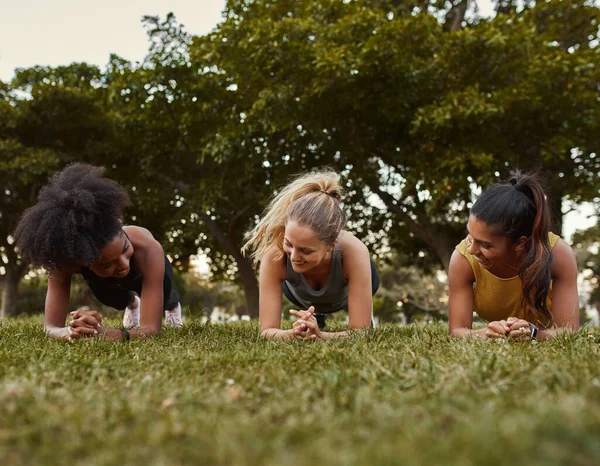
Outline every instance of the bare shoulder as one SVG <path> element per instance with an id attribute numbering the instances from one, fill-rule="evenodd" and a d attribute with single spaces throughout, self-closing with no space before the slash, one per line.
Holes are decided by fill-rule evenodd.
<path id="1" fill-rule="evenodd" d="M 58 269 L 51 271 L 48 275 L 49 282 L 71 282 L 72 276 L 76 274 L 81 269 L 78 267 L 70 267 L 68 268 L 64 268 Z"/>
<path id="2" fill-rule="evenodd" d="M 141 248 L 142 249 L 154 249 L 158 247 L 162 250 L 162 247 L 149 230 L 145 228 L 137 226 L 124 226 L 123 229 L 129 238 L 135 249 Z"/>
<path id="3" fill-rule="evenodd" d="M 350 258 L 357 256 L 364 255 L 370 255 L 367 246 L 359 239 L 350 232 L 344 230 L 340 236 L 339 243 L 342 254 L 345 259 Z"/>
<path id="4" fill-rule="evenodd" d="M 285 257 L 280 249 L 275 245 L 271 245 L 266 251 L 260 261 L 260 271 L 262 275 L 267 274 L 270 276 L 285 279 L 286 265 Z"/>
<path id="5" fill-rule="evenodd" d="M 463 283 L 473 283 L 475 279 L 474 273 L 470 263 L 459 251 L 455 249 L 450 260 L 448 274 L 449 284 L 451 285 L 454 283 L 458 284 Z"/>
<path id="6" fill-rule="evenodd" d="M 553 257 L 551 272 L 553 278 L 561 277 L 570 274 L 577 273 L 577 266 L 575 254 L 571 247 L 563 240 L 559 239 L 552 251 Z"/>

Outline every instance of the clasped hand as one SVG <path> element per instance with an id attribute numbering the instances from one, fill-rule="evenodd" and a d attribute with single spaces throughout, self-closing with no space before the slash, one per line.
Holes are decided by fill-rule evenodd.
<path id="1" fill-rule="evenodd" d="M 290 313 L 298 318 L 293 325 L 293 333 L 296 338 L 303 339 L 319 339 L 323 337 L 318 325 L 316 318 L 314 316 L 314 307 L 312 306 L 307 310 L 291 310 Z"/>
<path id="2" fill-rule="evenodd" d="M 67 340 L 71 341 L 75 339 L 90 337 L 97 335 L 104 332 L 104 328 L 101 323 L 103 319 L 101 314 L 94 310 L 77 309 L 79 310 L 70 313 L 71 319 L 67 326 L 68 332 Z"/>
<path id="3" fill-rule="evenodd" d="M 526 320 L 513 317 L 509 317 L 508 319 L 504 320 L 489 322 L 485 334 L 487 338 L 503 338 L 507 337 L 512 340 L 517 341 L 527 341 L 531 339 L 531 332 L 529 324 Z"/>

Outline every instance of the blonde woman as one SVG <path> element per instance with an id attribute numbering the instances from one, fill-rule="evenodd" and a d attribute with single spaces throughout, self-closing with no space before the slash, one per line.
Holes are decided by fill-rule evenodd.
<path id="1" fill-rule="evenodd" d="M 341 204 L 341 189 L 338 175 L 331 171 L 320 171 L 302 175 L 283 188 L 270 203 L 256 227 L 249 234 L 249 239 L 242 250 L 254 249 L 252 256 L 255 263 L 260 262 L 260 329 L 262 338 L 287 339 L 327 339 L 345 337 L 347 332 L 327 332 L 323 330 L 325 315 L 345 309 L 349 310 L 349 329 L 371 328 L 372 324 L 372 297 L 379 285 L 379 276 L 370 258 L 368 249 L 360 240 L 344 229 L 346 219 Z M 298 318 L 291 330 L 281 330 L 282 293 L 299 308 L 290 312 Z"/>

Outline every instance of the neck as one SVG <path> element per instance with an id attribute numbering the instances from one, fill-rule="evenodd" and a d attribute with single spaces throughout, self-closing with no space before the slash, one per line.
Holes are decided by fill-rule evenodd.
<path id="1" fill-rule="evenodd" d="M 324 276 L 329 274 L 333 256 L 332 253 L 328 253 L 322 262 L 317 265 L 312 269 L 304 273 L 303 275 L 311 277 L 319 277 Z"/>

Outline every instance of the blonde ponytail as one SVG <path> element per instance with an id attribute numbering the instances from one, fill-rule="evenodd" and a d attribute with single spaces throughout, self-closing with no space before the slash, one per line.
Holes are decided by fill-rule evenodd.
<path id="1" fill-rule="evenodd" d="M 330 245 L 336 240 L 346 221 L 344 213 L 340 205 L 341 199 L 341 187 L 339 183 L 339 175 L 331 170 L 309 172 L 298 177 L 282 189 L 270 202 L 258 224 L 247 233 L 248 240 L 241 249 L 244 254 L 250 249 L 254 250 L 251 256 L 255 264 L 259 262 L 269 248 L 275 243 L 283 256 L 283 245 L 286 222 L 292 220 L 303 226 L 311 228 L 320 239 Z"/>

